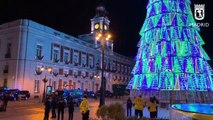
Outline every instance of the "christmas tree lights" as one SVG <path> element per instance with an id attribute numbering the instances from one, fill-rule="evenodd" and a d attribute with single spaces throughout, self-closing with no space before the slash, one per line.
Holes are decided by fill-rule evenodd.
<path id="1" fill-rule="evenodd" d="M 211 76 L 213 72 L 210 66 L 207 61 L 210 59 L 207 54 L 201 46 L 205 44 L 204 42 L 199 34 L 200 29 L 196 24 L 191 11 L 190 4 L 190 0 L 149 0 L 147 7 L 147 13 L 145 21 L 142 28 L 140 32 L 141 38 L 138 44 L 139 49 L 135 59 L 136 59 L 136 63 L 132 71 L 133 77 L 129 83 L 128 88 L 132 89 L 147 90 L 189 90 L 202 91 L 213 90 L 213 81 Z"/>

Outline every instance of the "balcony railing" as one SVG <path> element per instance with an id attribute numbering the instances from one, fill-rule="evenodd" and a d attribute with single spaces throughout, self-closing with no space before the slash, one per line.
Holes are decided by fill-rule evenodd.
<path id="1" fill-rule="evenodd" d="M 68 64 L 71 63 L 67 60 L 63 61 L 66 63 L 64 64 Z"/>
<path id="2" fill-rule="evenodd" d="M 76 62 L 75 61 L 74 66 L 78 66 L 78 63 Z"/>
<path id="3" fill-rule="evenodd" d="M 64 76 L 67 77 L 70 75 L 66 73 L 65 74 L 64 72 Z"/>
<path id="4" fill-rule="evenodd" d="M 5 58 L 11 58 L 11 53 L 6 53 L 5 56 Z"/>
<path id="5" fill-rule="evenodd" d="M 86 64 L 82 64 L 82 67 L 86 67 Z"/>
<path id="6" fill-rule="evenodd" d="M 44 56 L 38 55 L 36 56 L 36 60 L 42 60 Z"/>
<path id="7" fill-rule="evenodd" d="M 79 76 L 76 74 L 74 74 L 74 77 L 77 78 Z"/>
<path id="8" fill-rule="evenodd" d="M 8 70 L 3 70 L 3 73 L 6 74 L 8 73 Z"/>
<path id="9" fill-rule="evenodd" d="M 90 65 L 90 69 L 93 69 L 94 67 L 94 65 Z"/>
<path id="10" fill-rule="evenodd" d="M 93 79 L 94 77 L 95 76 L 90 76 L 90 79 Z"/>
<path id="11" fill-rule="evenodd" d="M 59 59 L 54 59 L 54 62 L 57 63 L 59 62 Z"/>
<path id="12" fill-rule="evenodd" d="M 82 75 L 82 78 L 86 78 L 87 76 L 86 75 Z"/>
<path id="13" fill-rule="evenodd" d="M 59 73 L 57 72 L 53 72 L 53 74 L 56 78 L 57 77 Z"/>
<path id="14" fill-rule="evenodd" d="M 42 71 L 40 70 L 36 70 L 36 75 L 41 75 Z"/>

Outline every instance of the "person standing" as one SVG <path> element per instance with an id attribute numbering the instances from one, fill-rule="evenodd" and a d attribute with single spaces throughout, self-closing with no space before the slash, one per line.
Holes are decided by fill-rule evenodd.
<path id="1" fill-rule="evenodd" d="M 131 116 L 132 103 L 130 96 L 127 101 L 127 117 Z"/>
<path id="2" fill-rule="evenodd" d="M 44 120 L 48 120 L 49 118 L 49 114 L 51 107 L 51 102 L 49 97 L 48 96 L 45 102 L 45 111 Z"/>
<path id="3" fill-rule="evenodd" d="M 150 113 L 150 118 L 157 118 L 156 114 L 157 108 L 157 104 L 155 100 L 154 102 L 154 100 L 151 96 L 150 98 L 150 102 L 148 102 L 148 109 Z"/>
<path id="4" fill-rule="evenodd" d="M 63 96 L 61 96 L 59 97 L 58 106 L 58 120 L 60 120 L 60 116 L 61 118 L 61 120 L 65 119 L 64 118 L 64 112 L 65 102 Z"/>
<path id="5" fill-rule="evenodd" d="M 133 103 L 134 103 L 135 113 L 135 115 L 138 119 L 138 115 L 141 119 L 143 115 L 143 110 L 145 106 L 145 103 L 143 97 L 142 99 L 140 94 L 137 98 L 136 97 Z"/>
<path id="6" fill-rule="evenodd" d="M 81 103 L 80 106 L 80 111 L 82 114 L 82 120 L 89 120 L 89 105 L 87 100 L 87 96 L 83 96 L 85 97 L 83 98 Z"/>
<path id="7" fill-rule="evenodd" d="M 4 93 L 3 98 L 3 110 L 6 112 L 7 107 L 8 103 L 8 94 L 6 93 Z"/>
<path id="8" fill-rule="evenodd" d="M 22 98 L 21 97 L 21 93 L 19 91 L 17 94 L 18 101 L 20 102 Z"/>
<path id="9" fill-rule="evenodd" d="M 56 111 L 55 111 L 57 104 L 56 96 L 53 94 L 52 101 L 52 105 L 51 103 L 52 107 L 51 106 L 52 110 L 52 117 L 50 118 L 56 118 Z"/>
<path id="10" fill-rule="evenodd" d="M 69 96 L 68 103 L 68 108 L 69 116 L 69 120 L 73 120 L 73 115 L 74 109 L 74 105 L 72 96 Z"/>
<path id="11" fill-rule="evenodd" d="M 156 103 L 157 104 L 156 109 L 155 115 L 157 118 L 158 114 L 158 109 L 159 101 L 154 95 L 153 99 Z"/>

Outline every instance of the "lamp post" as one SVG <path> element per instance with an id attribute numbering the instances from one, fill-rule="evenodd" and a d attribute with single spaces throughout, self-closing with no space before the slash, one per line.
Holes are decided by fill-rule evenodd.
<path id="1" fill-rule="evenodd" d="M 48 82 L 48 78 L 46 77 L 46 73 L 45 76 L 43 80 L 42 80 L 44 83 L 44 89 L 42 99 L 43 104 L 44 103 L 46 99 L 46 83 Z M 47 71 L 51 73 L 52 69 L 51 67 L 43 67 L 42 65 L 41 70 L 42 72 Z"/>
<path id="2" fill-rule="evenodd" d="M 44 89 L 43 93 L 42 102 L 45 102 L 46 96 L 46 84 L 48 81 L 48 79 L 46 77 L 45 75 L 45 77 L 42 81 L 44 82 Z"/>
<path id="3" fill-rule="evenodd" d="M 99 81 L 100 76 L 99 77 L 98 72 L 95 76 L 94 74 L 94 79 L 95 77 L 96 81 L 98 81 L 98 82 L 96 82 L 95 87 L 96 93 L 98 90 L 99 83 L 98 85 Z"/>
<path id="4" fill-rule="evenodd" d="M 108 41 L 111 37 L 111 35 L 107 32 L 109 31 L 104 31 L 102 28 L 101 31 L 97 34 L 96 39 L 97 40 L 99 40 L 100 39 L 102 43 L 102 59 L 101 64 L 102 62 L 101 69 L 101 80 L 100 95 L 100 100 L 99 107 L 105 104 L 105 90 L 106 86 L 105 88 L 106 84 L 105 85 L 106 81 L 106 78 L 104 76 L 104 56 L 105 44 L 105 40 Z M 104 28 L 104 25 L 101 27 Z"/>
<path id="5" fill-rule="evenodd" d="M 65 84 L 63 86 L 64 91 L 66 88 L 67 90 L 67 86 L 69 85 Z"/>

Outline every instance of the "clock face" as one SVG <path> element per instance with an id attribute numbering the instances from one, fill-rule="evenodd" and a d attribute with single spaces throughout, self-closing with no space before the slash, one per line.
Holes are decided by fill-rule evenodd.
<path id="1" fill-rule="evenodd" d="M 104 25 L 104 30 L 107 30 L 107 25 Z"/>
<path id="2" fill-rule="evenodd" d="M 99 24 L 95 24 L 95 29 L 98 29 L 99 28 Z"/>

